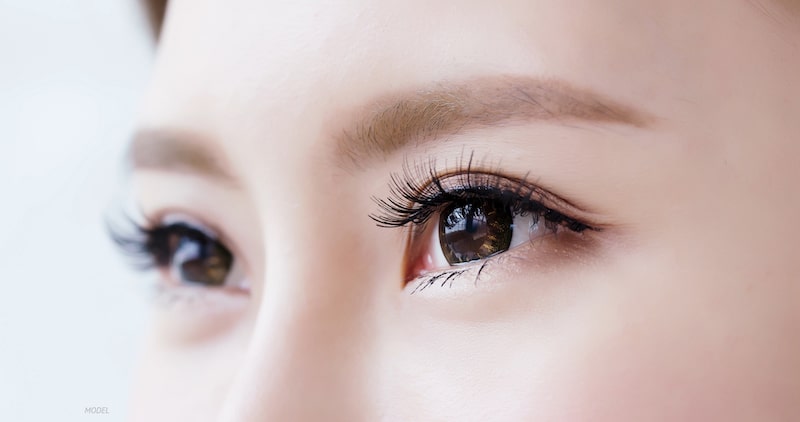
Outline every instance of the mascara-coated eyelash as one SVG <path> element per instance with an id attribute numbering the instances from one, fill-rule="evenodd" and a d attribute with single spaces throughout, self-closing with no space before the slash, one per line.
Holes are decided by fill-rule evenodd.
<path id="1" fill-rule="evenodd" d="M 229 286 L 233 275 L 237 275 L 234 257 L 228 248 L 213 234 L 203 227 L 185 222 L 151 224 L 149 228 L 129 220 L 133 228 L 128 235 L 114 228 L 110 228 L 112 240 L 118 245 L 123 252 L 130 256 L 135 267 L 143 270 L 158 269 L 163 273 L 166 281 L 173 285 L 192 285 L 206 287 L 218 287 Z"/>
<path id="2" fill-rule="evenodd" d="M 504 176 L 500 169 L 473 168 L 473 155 L 462 165 L 446 171 L 438 171 L 433 160 L 424 165 L 404 165 L 402 172 L 391 175 L 390 196 L 385 199 L 375 199 L 381 211 L 370 216 L 381 227 L 410 227 L 406 256 L 405 283 L 417 280 L 417 287 L 412 290 L 412 294 L 434 284 L 448 285 L 468 272 L 474 273 L 476 284 L 488 262 L 497 262 L 496 257 L 526 242 L 549 239 L 547 245 L 552 245 L 555 250 L 562 250 L 583 238 L 555 236 L 562 232 L 581 234 L 589 230 L 600 230 L 570 215 L 586 215 L 577 207 L 524 178 Z"/>
<path id="3" fill-rule="evenodd" d="M 107 224 L 107 230 L 110 238 L 117 247 L 129 260 L 133 267 L 138 270 L 145 271 L 151 270 L 167 264 L 169 259 L 155 247 L 153 240 L 159 236 L 159 228 L 158 224 L 147 223 L 143 224 L 137 223 L 133 218 L 125 216 L 123 225 L 117 224 Z"/>
<path id="4" fill-rule="evenodd" d="M 380 227 L 404 227 L 410 224 L 422 226 L 435 214 L 450 205 L 464 203 L 475 200 L 494 201 L 508 208 L 516 215 L 530 213 L 537 223 L 541 217 L 550 228 L 561 226 L 578 233 L 595 228 L 577 219 L 568 216 L 552 207 L 573 207 L 566 201 L 527 181 L 527 177 L 519 179 L 500 175 L 498 171 L 477 170 L 473 168 L 473 157 L 471 154 L 466 165 L 446 172 L 437 172 L 434 160 L 425 165 L 410 166 L 407 162 L 403 167 L 403 172 L 391 174 L 390 195 L 387 199 L 375 199 L 381 211 L 370 216 Z"/>

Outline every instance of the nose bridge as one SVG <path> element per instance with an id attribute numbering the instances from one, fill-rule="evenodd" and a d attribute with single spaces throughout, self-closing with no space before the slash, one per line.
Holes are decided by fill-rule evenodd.
<path id="1" fill-rule="evenodd" d="M 365 267 L 359 264 L 359 243 L 345 223 L 336 224 L 338 211 L 330 210 L 332 221 L 321 218 L 319 210 L 314 210 L 314 198 L 307 201 L 299 199 L 299 204 L 284 203 L 282 207 L 274 207 L 272 222 L 264 225 L 266 244 L 266 262 L 262 293 L 258 299 L 258 315 L 251 335 L 246 359 L 238 365 L 239 371 L 223 410 L 223 420 L 274 420 L 278 421 L 365 420 L 368 410 L 368 367 L 375 337 L 372 333 L 371 295 Z"/>
<path id="2" fill-rule="evenodd" d="M 239 421 L 273 421 L 366 420 L 364 405 L 372 401 L 367 397 L 365 354 L 369 347 L 359 327 L 323 309 L 310 304 L 303 309 L 290 309 L 286 307 L 263 310 L 254 329 L 245 361 L 240 363 L 235 383 L 227 398 L 223 412 L 224 420 Z"/>

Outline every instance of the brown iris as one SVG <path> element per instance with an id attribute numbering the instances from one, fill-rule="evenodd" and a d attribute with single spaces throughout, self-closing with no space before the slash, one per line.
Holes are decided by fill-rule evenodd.
<path id="1" fill-rule="evenodd" d="M 197 230 L 181 225 L 176 225 L 166 229 L 165 236 L 165 245 L 166 249 L 162 255 L 163 263 L 168 265 L 170 273 L 179 278 L 178 282 L 194 283 L 206 286 L 223 286 L 230 272 L 233 262 L 233 256 L 223 245 L 216 240 Z"/>
<path id="2" fill-rule="evenodd" d="M 504 251 L 508 250 L 512 237 L 514 216 L 510 209 L 499 201 L 476 200 L 476 201 L 454 204 L 445 209 L 441 215 L 439 227 L 439 240 L 444 256 L 451 265 L 482 259 Z"/>

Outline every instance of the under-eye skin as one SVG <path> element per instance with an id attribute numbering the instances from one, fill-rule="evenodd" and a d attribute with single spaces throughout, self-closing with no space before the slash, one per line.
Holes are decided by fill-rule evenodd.
<path id="1" fill-rule="evenodd" d="M 409 236 L 406 254 L 406 282 L 417 281 L 415 292 L 433 285 L 450 285 L 460 277 L 470 274 L 476 282 L 488 264 L 515 247 L 536 242 L 541 246 L 537 249 L 565 250 L 575 242 L 588 243 L 587 233 L 599 232 L 601 228 L 571 215 L 587 214 L 568 201 L 522 178 L 502 175 L 502 170 L 473 165 L 472 155 L 460 165 L 451 169 L 437 170 L 434 160 L 424 164 L 404 165 L 402 173 L 396 173 L 391 176 L 390 197 L 376 200 L 381 210 L 370 217 L 382 227 L 409 227 Z"/>
<path id="2" fill-rule="evenodd" d="M 198 223 L 176 220 L 140 225 L 129 219 L 133 227 L 126 231 L 111 228 L 111 237 L 124 253 L 130 256 L 135 267 L 144 270 L 156 269 L 160 275 L 159 292 L 169 293 L 170 289 L 185 288 L 200 288 L 242 292 L 246 291 L 239 263 L 228 247 L 211 231 Z"/>

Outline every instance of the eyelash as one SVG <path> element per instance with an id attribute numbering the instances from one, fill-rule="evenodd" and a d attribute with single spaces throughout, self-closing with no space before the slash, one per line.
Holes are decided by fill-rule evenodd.
<path id="1" fill-rule="evenodd" d="M 108 224 L 107 229 L 111 239 L 121 252 L 128 258 L 135 269 L 142 271 L 147 271 L 159 268 L 160 262 L 165 262 L 159 256 L 154 240 L 163 229 L 162 225 L 154 224 L 149 222 L 142 224 L 136 222 L 133 218 L 126 215 L 124 218 L 124 226 Z"/>
<path id="2" fill-rule="evenodd" d="M 431 219 L 452 204 L 476 200 L 497 201 L 518 216 L 531 215 L 535 224 L 543 218 L 547 232 L 555 234 L 561 228 L 577 233 L 588 231 L 600 231 L 600 229 L 552 208 L 574 207 L 564 200 L 527 180 L 528 175 L 520 179 L 501 175 L 500 169 L 479 170 L 474 167 L 474 152 L 465 159 L 463 155 L 454 169 L 440 171 L 434 159 L 421 163 L 404 163 L 402 173 L 395 173 L 391 176 L 389 196 L 385 199 L 373 198 L 380 211 L 369 216 L 379 227 L 392 228 L 411 227 L 412 238 L 426 231 Z M 438 271 L 418 277 L 419 281 L 412 294 L 440 281 L 442 287 L 476 268 L 475 284 L 488 263 L 502 257 L 502 253 L 483 260 L 466 268 L 454 268 Z"/>
<path id="3" fill-rule="evenodd" d="M 143 223 L 139 223 L 133 218 L 127 215 L 123 215 L 123 224 L 107 223 L 107 230 L 112 241 L 128 260 L 135 270 L 145 272 L 164 269 L 170 265 L 172 258 L 170 251 L 163 249 L 168 237 L 179 235 L 191 237 L 205 237 L 216 242 L 221 242 L 214 236 L 206 233 L 190 224 L 179 222 L 167 224 L 148 219 Z M 197 288 L 185 285 L 169 286 L 160 281 L 153 286 L 153 298 L 156 303 L 167 307 L 180 304 L 193 305 L 200 302 L 207 303 L 209 290 L 216 289 L 209 287 Z"/>
<path id="4" fill-rule="evenodd" d="M 544 227 L 549 233 L 556 234 L 561 228 L 576 233 L 582 233 L 588 230 L 597 231 L 601 230 L 553 208 L 575 208 L 566 201 L 527 180 L 527 175 L 521 179 L 502 175 L 499 169 L 480 165 L 475 169 L 473 153 L 466 160 L 462 154 L 458 165 L 448 170 L 439 170 L 434 159 L 421 163 L 404 163 L 402 172 L 391 174 L 390 194 L 386 199 L 373 198 L 380 211 L 369 215 L 380 227 L 397 228 L 410 226 L 412 239 L 426 231 L 431 219 L 453 204 L 475 201 L 494 201 L 509 209 L 516 216 L 531 215 L 534 224 L 544 219 Z M 186 233 L 203 233 L 189 225 L 179 223 L 168 225 L 148 221 L 143 224 L 136 223 L 134 219 L 127 217 L 128 228 L 122 229 L 117 226 L 108 225 L 111 238 L 124 254 L 128 255 L 135 268 L 144 271 L 163 268 L 169 264 L 171 258 L 168 251 L 162 250 L 163 238 L 175 230 L 182 230 Z M 504 252 L 467 266 L 434 271 L 417 277 L 418 283 L 411 293 L 415 293 L 439 282 L 442 287 L 468 273 L 475 272 L 475 285 L 488 263 L 493 263 L 504 256 Z M 158 289 L 166 292 L 172 289 Z"/>

